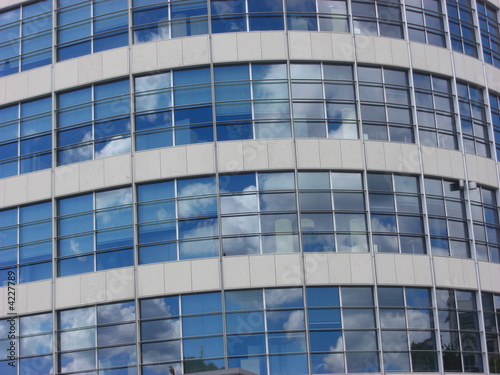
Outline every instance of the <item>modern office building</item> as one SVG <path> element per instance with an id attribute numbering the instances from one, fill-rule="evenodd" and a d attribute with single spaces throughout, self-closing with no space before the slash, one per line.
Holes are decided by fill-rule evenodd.
<path id="1" fill-rule="evenodd" d="M 261 375 L 293 375 L 347 373 L 500 373 L 500 59 L 499 0 L 0 0 L 0 319 L 0 375 L 62 374 L 129 375 L 183 374 L 235 368 Z"/>

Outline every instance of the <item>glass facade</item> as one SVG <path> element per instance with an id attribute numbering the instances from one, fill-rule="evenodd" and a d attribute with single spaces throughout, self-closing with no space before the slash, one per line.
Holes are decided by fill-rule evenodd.
<path id="1" fill-rule="evenodd" d="M 49 97 L 45 98 L 11 105 L 0 109 L 0 178 L 2 178 L 24 173 L 32 172 L 52 167 L 52 99 Z"/>
<path id="2" fill-rule="evenodd" d="M 42 0 L 5 11 L 0 12 L 0 77 L 16 73 L 52 63 L 52 0 Z"/>
<path id="3" fill-rule="evenodd" d="M 319 63 L 312 64 L 292 63 L 257 64 L 253 63 L 168 71 L 134 78 L 132 94 L 128 78 L 57 93 L 54 108 L 49 97 L 0 108 L 1 118 L 0 175 L 5 177 L 52 167 L 52 127 L 55 131 L 57 166 L 126 153 L 156 148 L 207 142 L 245 139 L 296 138 L 320 138 L 353 139 L 380 140 L 417 144 L 417 135 L 421 144 L 456 150 L 492 158 L 491 121 L 496 132 L 498 119 L 498 97 L 490 93 L 491 119 L 490 121 L 482 87 L 416 71 L 409 77 L 409 71 L 373 66 L 358 66 L 355 73 L 352 65 Z M 457 91 L 461 133 L 457 128 L 458 111 L 455 107 L 454 87 Z M 52 125 L 52 111 L 55 111 L 55 126 Z"/>
<path id="4" fill-rule="evenodd" d="M 372 0 L 311 0 L 307 1 L 287 0 L 269 0 L 264 3 L 258 0 L 132 0 L 130 9 L 128 0 L 92 0 L 88 1 L 56 0 L 54 12 L 51 0 L 40 0 L 0 13 L 0 49 L 3 53 L 0 62 L 0 77 L 52 63 L 52 37 L 56 37 L 55 54 L 59 61 L 126 45 L 202 34 L 249 31 L 287 30 L 324 31 L 384 36 L 401 39 L 406 35 L 409 40 L 445 47 L 447 37 L 444 25 L 447 18 L 452 49 L 477 58 L 479 45 L 475 32 L 479 29 L 485 61 L 498 67 L 499 61 L 498 21 L 496 9 L 483 2 L 472 3 L 468 0 L 447 0 L 445 5 L 438 0 Z M 479 25 L 473 20 L 477 11 Z M 442 9 L 447 6 L 447 17 Z"/>
<path id="5" fill-rule="evenodd" d="M 438 372 L 441 362 L 445 372 L 482 372 L 484 351 L 479 326 L 484 322 L 487 330 L 488 353 L 491 373 L 498 373 L 498 324 L 494 315 L 498 308 L 498 296 L 486 293 L 479 300 L 475 292 L 451 289 L 437 289 L 434 294 L 433 289 L 410 287 L 316 286 L 300 288 L 246 289 L 194 294 L 174 295 L 56 311 L 53 330 L 53 316 L 51 312 L 0 320 L 0 344 L 3 348 L 0 366 L 4 374 L 13 374 L 6 355 L 11 339 L 20 352 L 14 363 L 24 374 L 35 370 L 54 375 L 53 362 L 57 367 L 57 373 L 116 374 L 154 374 L 167 372 L 170 366 L 179 374 L 239 367 L 258 374 L 307 374 L 389 372 Z M 8 338 L 11 324 L 17 327 L 12 337 Z M 484 306 L 484 314 L 479 314 L 478 301 Z M 52 347 L 54 331 L 58 346 Z"/>
<path id="6" fill-rule="evenodd" d="M 0 9 L 0 299 L 0 374 L 129 375 L 188 374 L 239 367 L 257 375 L 479 373 L 500 373 L 500 287 L 496 277 L 500 268 L 500 86 L 495 79 L 499 64 L 498 4 L 485 0 L 11 0 Z"/>

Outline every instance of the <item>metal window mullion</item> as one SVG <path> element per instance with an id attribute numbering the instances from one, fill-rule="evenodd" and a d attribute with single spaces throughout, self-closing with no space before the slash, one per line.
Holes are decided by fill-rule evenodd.
<path id="1" fill-rule="evenodd" d="M 89 3 L 90 9 L 90 17 L 89 21 L 90 25 L 90 36 L 89 34 L 90 42 L 90 52 L 91 54 L 94 53 L 94 0 L 90 0 L 90 5 Z"/>
<path id="2" fill-rule="evenodd" d="M 173 179 L 174 185 L 174 195 L 173 202 L 175 206 L 174 208 L 175 214 L 176 239 L 176 252 L 177 260 L 180 260 L 180 243 L 179 222 L 179 208 L 178 201 L 179 203 L 178 195 L 178 191 L 177 187 L 178 179 Z"/>
<path id="3" fill-rule="evenodd" d="M 93 250 L 93 254 L 94 272 L 97 270 L 97 220 L 96 199 L 96 192 L 92 192 L 93 206 L 92 210 L 93 222 L 93 246 L 94 246 Z M 97 315 L 96 318 L 97 320 Z"/>

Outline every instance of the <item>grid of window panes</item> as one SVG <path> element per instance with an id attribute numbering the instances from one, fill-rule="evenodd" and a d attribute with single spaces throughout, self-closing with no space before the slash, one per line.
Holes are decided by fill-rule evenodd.
<path id="1" fill-rule="evenodd" d="M 131 138 L 129 80 L 122 80 L 78 89 L 58 94 L 57 99 L 57 164 L 62 165 L 115 155 L 131 151 Z"/>
<path id="2" fill-rule="evenodd" d="M 52 167 L 52 117 L 51 113 L 52 107 L 52 102 L 51 97 L 20 103 L 6 107 L 0 108 L 0 178 L 26 173 L 48 168 Z"/>
<path id="3" fill-rule="evenodd" d="M 475 34 L 474 15 L 470 0 L 447 0 L 447 6 L 448 18 L 451 40 L 452 49 L 459 52 L 475 57 L 478 57 L 477 47 L 478 47 Z"/>
<path id="4" fill-rule="evenodd" d="M 406 71 L 378 67 L 358 66 L 359 91 L 363 132 L 364 139 L 375 140 L 388 140 L 402 142 L 413 143 L 415 138 L 411 106 L 410 103 L 410 91 L 408 85 L 408 77 Z"/>
<path id="5" fill-rule="evenodd" d="M 500 295 L 496 295 L 488 293 L 483 293 L 482 297 L 483 315 L 486 339 L 489 368 L 489 373 L 500 373 Z"/>
<path id="6" fill-rule="evenodd" d="M 499 210 L 494 190 L 481 187 L 469 190 L 469 196 L 471 203 L 471 208 L 474 231 L 474 235 L 476 250 L 476 255 L 479 260 L 490 261 L 500 263 L 500 227 Z"/>
<path id="7" fill-rule="evenodd" d="M 208 34 L 208 13 L 207 0 L 186 0 L 182 1 L 160 0 L 133 0 L 132 16 L 133 26 L 134 42 L 139 43 L 186 36 L 204 34 Z"/>
<path id="8" fill-rule="evenodd" d="M 60 311 L 58 315 L 57 347 L 58 355 L 58 374 L 74 373 L 76 371 L 85 371 L 85 373 L 95 373 L 95 369 L 99 369 L 99 373 L 114 374 L 129 374 L 136 373 L 136 315 L 135 302 L 132 301 Z"/>
<path id="9" fill-rule="evenodd" d="M 493 132 L 496 148 L 496 160 L 500 162 L 500 95 L 490 92 L 489 94 L 491 115 L 493 127 Z"/>
<path id="10" fill-rule="evenodd" d="M 424 254 L 426 250 L 424 238 L 424 228 L 421 198 L 418 178 L 413 176 L 368 173 L 367 179 L 368 185 L 371 226 L 374 252 L 394 252 Z"/>
<path id="11" fill-rule="evenodd" d="M 9 319 L 0 320 L 0 370 L 3 375 L 16 375 L 19 368 L 19 374 L 54 374 L 53 367 L 53 356 L 52 313 L 41 314 L 21 317 L 13 316 Z M 13 358 L 9 358 L 10 354 L 12 349 L 15 354 Z"/>
<path id="12" fill-rule="evenodd" d="M 52 63 L 52 0 L 42 0 L 5 11 L 0 13 L 0 76 L 5 76 Z"/>
<path id="13" fill-rule="evenodd" d="M 57 239 L 58 253 L 58 276 L 63 276 L 133 265 L 134 263 L 132 213 L 132 188 L 121 188 L 60 199 L 58 203 L 58 235 Z"/>
<path id="14" fill-rule="evenodd" d="M 326 251 L 353 252 L 363 252 L 368 251 L 365 197 L 363 191 L 363 182 L 361 173 L 332 172 L 298 172 L 298 194 L 300 213 L 300 223 L 302 246 L 303 252 L 322 252 Z"/>
<path id="15" fill-rule="evenodd" d="M 431 294 L 428 288 L 377 287 L 382 346 L 384 365 L 384 370 L 388 372 L 434 372 L 438 371 L 436 336 L 436 328 L 434 323 Z"/>
<path id="16" fill-rule="evenodd" d="M 490 146 L 489 131 L 486 119 L 486 107 L 483 95 L 483 90 L 479 87 L 464 83 L 457 82 L 457 92 L 459 103 L 460 120 L 464 147 L 465 152 L 487 157 L 491 157 Z"/>
<path id="17" fill-rule="evenodd" d="M 10 271 L 14 272 L 15 283 L 22 283 L 52 278 L 52 203 L 46 202 L 8 209 L 0 212 L 0 286 L 7 286 L 9 279 Z"/>
<path id="18" fill-rule="evenodd" d="M 352 67 L 343 65 L 291 64 L 290 69 L 292 104 L 295 137 L 307 137 L 358 138 L 355 98 L 355 91 Z"/>
<path id="19" fill-rule="evenodd" d="M 468 229 L 465 208 L 464 192 L 457 181 L 452 181 L 430 178 L 425 178 L 426 201 L 432 252 L 435 255 L 468 258 L 471 256 L 469 243 Z"/>
<path id="20" fill-rule="evenodd" d="M 419 129 L 419 139 L 421 145 L 446 148 L 458 150 L 456 122 L 456 114 L 454 110 L 453 99 L 450 80 L 445 78 L 423 73 L 414 73 L 413 78 L 417 111 L 417 118 Z"/>
<path id="21" fill-rule="evenodd" d="M 443 352 L 443 363 L 444 371 L 455 372 L 483 372 L 482 356 L 481 349 L 481 339 L 479 325 L 479 317 L 476 302 L 476 292 L 466 291 L 436 289 L 439 325 L 441 341 L 441 348 Z"/>
<path id="22" fill-rule="evenodd" d="M 384 1 L 376 0 L 351 0 L 351 5 L 353 28 L 354 34 L 360 34 L 377 35 L 398 38 L 403 38 L 403 27 L 401 6 L 399 0 L 388 0 Z"/>
<path id="23" fill-rule="evenodd" d="M 217 205 L 215 177 L 202 177 L 198 178 L 162 182 L 138 186 L 137 190 L 138 208 L 138 230 L 139 264 L 183 259 L 219 256 Z"/>
<path id="24" fill-rule="evenodd" d="M 53 317 L 51 312 L 0 320 L 0 370 L 7 375 L 17 375 L 17 368 L 22 373 L 54 374 L 52 355 L 57 355 L 58 373 L 136 373 L 140 352 L 141 375 L 168 373 L 170 366 L 179 374 L 230 368 L 242 368 L 260 375 L 277 374 L 289 375 L 381 372 L 438 372 L 439 354 L 446 372 L 483 372 L 482 354 L 487 349 L 489 360 L 489 373 L 499 373 L 499 322 L 500 296 L 482 293 L 483 314 L 479 314 L 474 291 L 436 289 L 436 305 L 434 307 L 432 290 L 427 288 L 386 286 L 376 288 L 361 286 L 317 286 L 302 288 L 279 288 L 240 290 L 155 297 L 137 301 L 140 310 L 136 312 L 136 302 L 129 301 L 63 310 L 56 312 L 57 341 L 52 334 Z M 10 366 L 8 357 L 12 340 L 15 344 L 15 367 Z M 481 342 L 482 318 L 484 322 L 487 348 L 483 348 Z M 437 337 L 442 346 L 437 347 Z"/>
<path id="25" fill-rule="evenodd" d="M 122 46 L 128 45 L 128 0 L 92 0 L 88 1 L 70 0 L 57 0 L 57 59 L 60 61 L 92 53 Z"/>
<path id="26" fill-rule="evenodd" d="M 408 29 L 409 40 L 436 45 L 442 47 L 446 46 L 445 32 L 444 27 L 444 15 L 441 6 L 441 0 L 405 0 L 406 18 Z"/>
<path id="27" fill-rule="evenodd" d="M 484 61 L 493 65 L 498 68 L 500 67 L 500 27 L 497 16 L 497 10 L 483 2 L 477 1 L 477 7 L 479 19 L 479 24 L 481 35 L 481 40 L 482 44 Z"/>

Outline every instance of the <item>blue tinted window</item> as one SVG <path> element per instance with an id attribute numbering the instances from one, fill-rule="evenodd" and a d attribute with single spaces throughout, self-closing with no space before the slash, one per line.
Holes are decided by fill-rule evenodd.
<path id="1" fill-rule="evenodd" d="M 181 300 L 182 302 L 182 313 L 185 314 L 208 313 L 213 312 L 220 312 L 222 308 L 221 305 L 221 298 L 220 293 L 205 293 L 207 294 L 188 295 L 182 296 Z"/>

